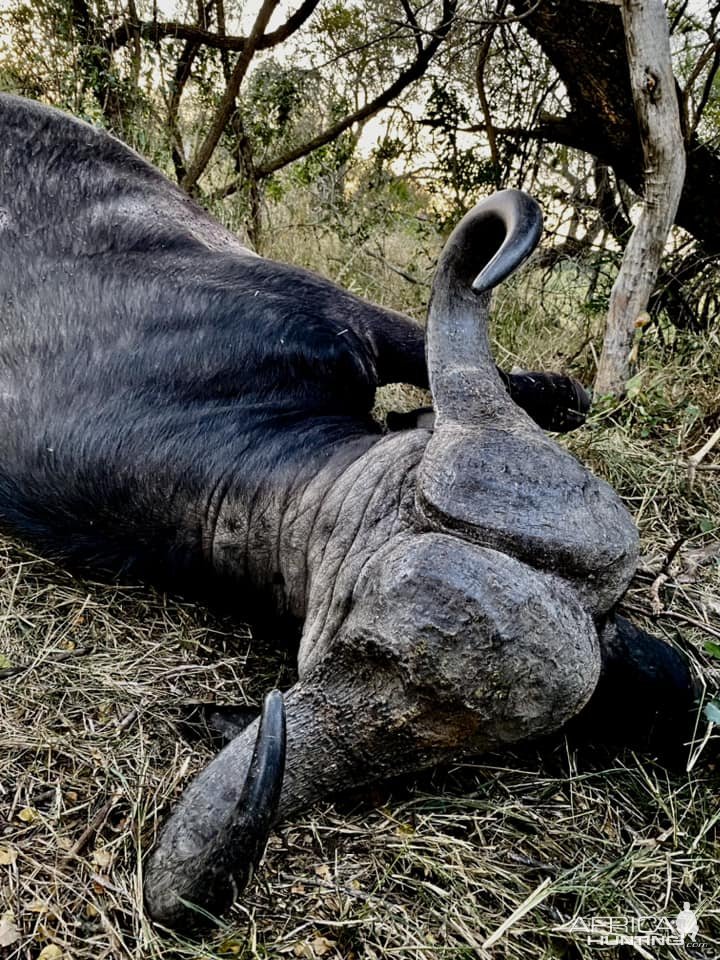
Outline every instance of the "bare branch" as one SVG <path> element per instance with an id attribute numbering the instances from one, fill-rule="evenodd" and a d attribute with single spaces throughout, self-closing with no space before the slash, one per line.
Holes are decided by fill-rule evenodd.
<path id="1" fill-rule="evenodd" d="M 226 26 L 226 21 L 224 4 L 224 0 L 218 0 L 217 5 L 218 36 L 224 37 L 227 35 Z M 227 84 L 230 78 L 231 72 L 230 62 L 227 48 L 220 49 L 220 55 L 225 83 Z"/>
<path id="2" fill-rule="evenodd" d="M 212 48 L 238 52 L 242 52 L 249 39 L 243 36 L 226 35 L 224 31 L 212 32 L 197 26 L 179 22 L 138 21 L 130 18 L 103 38 L 102 45 L 110 50 L 115 50 L 127 45 L 134 36 L 157 43 L 165 39 L 185 40 Z M 317 7 L 319 0 L 304 0 L 295 13 L 290 16 L 286 22 L 273 31 L 266 34 L 257 42 L 256 50 L 265 50 L 280 44 L 299 29 L 311 15 Z"/>
<path id="3" fill-rule="evenodd" d="M 187 41 L 176 64 L 168 106 L 168 117 L 167 121 L 172 140 L 172 155 L 176 177 L 180 183 L 185 176 L 187 167 L 185 153 L 178 121 L 180 103 L 183 91 L 191 74 L 192 66 L 200 48 L 195 42 Z"/>
<path id="4" fill-rule="evenodd" d="M 205 170 L 235 108 L 235 101 L 241 85 L 251 61 L 256 51 L 258 42 L 263 35 L 272 15 L 279 4 L 279 0 L 264 0 L 245 45 L 238 58 L 211 127 L 192 162 L 182 183 L 183 187 L 190 192 L 194 190 L 198 180 Z"/>
<path id="5" fill-rule="evenodd" d="M 415 42 L 419 55 L 421 56 L 423 52 L 422 33 L 415 14 L 409 0 L 401 0 L 401 4 L 406 15 L 408 24 L 413 28 Z"/>
<path id="6" fill-rule="evenodd" d="M 620 270 L 611 291 L 606 331 L 595 387 L 599 394 L 622 395 L 630 375 L 633 338 L 656 282 L 665 244 L 678 207 L 686 169 L 686 159 L 670 53 L 669 28 L 662 0 L 623 0 L 622 12 L 633 97 L 641 133 L 645 164 L 644 201 L 638 221 L 626 246 Z"/>
<path id="7" fill-rule="evenodd" d="M 595 158 L 594 169 L 594 176 L 596 187 L 596 207 L 600 214 L 602 222 L 613 237 L 623 246 L 632 229 L 632 224 L 625 214 L 621 204 L 617 202 L 615 193 L 610 180 L 610 167 L 602 163 Z"/>
<path id="8" fill-rule="evenodd" d="M 488 98 L 485 86 L 484 73 L 498 21 L 490 23 L 478 47 L 475 75 L 475 83 L 482 112 L 491 158 L 495 172 L 494 177 L 496 186 L 499 186 L 500 170 L 500 156 Z M 503 17 L 507 4 L 507 0 L 498 0 L 496 10 L 499 20 Z"/>
<path id="9" fill-rule="evenodd" d="M 670 25 L 670 33 L 673 34 L 681 20 L 684 16 L 689 4 L 689 0 L 683 0 L 679 5 Z"/>
<path id="10" fill-rule="evenodd" d="M 529 8 L 521 13 L 511 16 L 502 16 L 485 19 L 477 19 L 467 18 L 467 22 L 477 26 L 492 26 L 494 27 L 521 22 L 535 13 L 545 0 L 536 0 L 536 2 Z M 620 2 L 620 0 L 599 0 L 599 2 Z"/>
<path id="11" fill-rule="evenodd" d="M 413 82 L 421 77 L 449 31 L 455 15 L 458 0 L 443 0 L 442 16 L 440 21 L 432 32 L 432 38 L 414 60 L 389 87 L 367 104 L 345 117 L 310 140 L 255 168 L 259 179 L 267 178 L 276 171 L 305 156 L 336 139 L 347 130 L 373 116 L 386 107 Z M 224 188 L 213 195 L 213 199 L 220 199 L 236 193 L 242 181 L 238 178 Z"/>
<path id="12" fill-rule="evenodd" d="M 694 115 L 687 137 L 689 141 L 695 134 L 702 118 L 703 113 L 709 101 L 714 84 L 715 78 L 720 67 L 720 43 L 716 43 L 712 63 L 706 77 L 702 93 L 696 109 Z"/>
<path id="13" fill-rule="evenodd" d="M 684 90 L 682 90 L 682 100 L 685 114 L 687 114 L 687 105 L 692 94 L 693 88 L 698 78 L 716 51 L 717 45 L 713 44 L 709 44 L 697 58 L 694 65 L 687 78 Z"/>
<path id="14" fill-rule="evenodd" d="M 401 35 L 403 31 L 402 26 L 396 25 L 393 30 L 376 36 L 369 40 L 351 47 L 347 47 L 325 60 L 316 65 L 316 69 L 322 70 L 336 63 L 341 62 L 351 55 L 365 51 Z"/>

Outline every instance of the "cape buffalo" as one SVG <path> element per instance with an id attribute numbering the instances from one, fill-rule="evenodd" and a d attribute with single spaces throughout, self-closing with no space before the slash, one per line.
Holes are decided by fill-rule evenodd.
<path id="1" fill-rule="evenodd" d="M 285 695 L 270 693 L 260 720 L 241 732 L 191 785 L 165 828 L 146 870 L 146 902 L 153 919 L 192 928 L 203 911 L 223 911 L 258 864 L 272 822 L 340 789 L 557 730 L 585 706 L 603 674 L 598 703 L 624 686 L 681 713 L 690 703 L 690 677 L 684 662 L 667 647 L 613 617 L 635 568 L 639 541 L 632 519 L 615 493 L 540 430 L 582 422 L 587 397 L 568 377 L 500 376 L 491 358 L 486 322 L 491 289 L 528 257 L 541 235 L 541 216 L 535 201 L 515 190 L 496 194 L 468 213 L 447 241 L 434 280 L 426 334 L 406 317 L 363 301 L 306 270 L 259 258 L 133 151 L 103 132 L 51 108 L 0 95 L 0 519 L 5 527 L 76 567 L 153 580 L 168 588 L 235 597 L 244 614 L 275 618 L 278 632 L 301 628 L 297 682 Z M 391 381 L 428 384 L 428 369 L 436 421 L 385 434 L 370 414 L 377 385 Z"/>

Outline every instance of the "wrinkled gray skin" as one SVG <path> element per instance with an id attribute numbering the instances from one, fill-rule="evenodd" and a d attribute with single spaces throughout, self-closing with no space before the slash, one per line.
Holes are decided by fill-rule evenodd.
<path id="1" fill-rule="evenodd" d="M 204 578 L 229 591 L 262 596 L 277 613 L 304 623 L 298 659 L 299 682 L 286 694 L 286 767 L 281 697 L 270 695 L 262 719 L 240 734 L 191 785 L 168 822 L 146 867 L 145 897 L 151 917 L 173 927 L 193 927 L 199 917 L 192 904 L 216 914 L 230 905 L 261 854 L 269 825 L 339 790 L 557 730 L 587 702 L 599 677 L 604 616 L 621 596 L 635 568 L 638 536 L 617 495 L 550 439 L 510 399 L 491 360 L 486 328 L 490 290 L 532 253 L 542 224 L 535 202 L 514 190 L 498 194 L 469 212 L 451 236 L 437 268 L 428 320 L 427 353 L 436 427 L 381 436 L 368 415 L 376 383 L 425 364 L 403 362 L 422 337 L 410 320 L 375 307 L 302 270 L 258 259 L 147 163 L 105 134 L 39 105 L 0 95 L 0 518 L 4 525 L 68 562 L 185 585 Z"/>
<path id="2" fill-rule="evenodd" d="M 615 493 L 548 437 L 508 398 L 492 362 L 487 335 L 488 291 L 529 254 L 537 241 L 537 219 L 531 199 L 507 190 L 478 206 L 463 219 L 448 241 L 436 272 L 428 321 L 428 362 L 436 413 L 435 432 L 419 429 L 383 437 L 357 451 L 349 448 L 329 462 L 293 499 L 289 514 L 275 520 L 283 575 L 305 624 L 298 660 L 299 681 L 287 694 L 287 761 L 278 814 L 281 820 L 338 790 L 552 732 L 577 713 L 590 697 L 600 673 L 600 645 L 595 627 L 625 591 L 636 565 L 637 535 L 632 520 Z M 229 902 L 245 876 L 241 850 L 223 838 L 244 807 L 239 798 L 257 734 L 256 723 L 237 737 L 190 786 L 165 829 L 148 872 L 146 892 L 152 915 L 172 924 L 189 922 L 175 898 L 216 906 Z M 218 526 L 217 563 L 233 556 L 238 522 L 231 503 Z"/>

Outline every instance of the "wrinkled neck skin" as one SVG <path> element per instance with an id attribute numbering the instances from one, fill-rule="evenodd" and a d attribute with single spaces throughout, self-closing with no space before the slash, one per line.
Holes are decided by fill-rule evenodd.
<path id="1" fill-rule="evenodd" d="M 264 483 L 263 490 L 238 498 L 228 494 L 219 509 L 212 542 L 213 567 L 225 578 L 242 579 L 251 596 L 263 596 L 267 611 L 304 625 L 298 657 L 300 679 L 332 649 L 333 641 L 352 605 L 354 588 L 364 568 L 392 538 L 405 534 L 447 530 L 447 523 L 435 524 L 431 515 L 417 511 L 417 476 L 433 435 L 431 430 L 419 429 L 379 437 L 365 435 L 322 452 L 321 457 L 292 469 L 285 466 Z M 590 529 L 585 534 L 587 554 L 596 555 L 597 568 L 592 575 L 577 570 L 564 549 L 554 556 L 543 550 L 534 561 L 521 537 L 515 545 L 490 533 L 479 536 L 475 526 L 459 522 L 451 531 L 455 536 L 510 555 L 563 581 L 596 621 L 600 623 L 627 587 L 629 565 L 608 562 L 605 555 L 614 538 L 612 529 L 590 544 Z M 616 502 L 620 529 L 626 534 L 629 517 L 614 493 L 603 483 L 591 477 L 591 485 Z M 483 472 L 483 463 L 475 463 L 468 448 L 465 463 L 478 478 Z M 573 462 L 578 475 L 587 471 L 563 450 L 562 457 Z M 561 453 L 552 441 L 541 438 L 556 458 Z M 450 486 L 455 478 L 444 477 Z"/>
<path id="2" fill-rule="evenodd" d="M 388 436 L 378 441 L 340 473 L 329 488 L 322 494 L 323 477 L 306 490 L 307 499 L 317 502 L 317 495 L 321 496 L 320 515 L 314 523 L 301 522 L 296 529 L 297 537 L 308 542 L 308 559 L 306 589 L 305 624 L 298 658 L 299 674 L 301 679 L 326 656 L 332 656 L 333 642 L 353 604 L 354 591 L 362 572 L 387 543 L 397 537 L 415 532 L 417 528 L 414 514 L 415 476 L 431 433 L 425 430 L 413 430 L 402 436 Z"/>
<path id="3" fill-rule="evenodd" d="M 300 674 L 330 648 L 333 636 L 350 606 L 354 584 L 365 564 L 391 536 L 413 528 L 415 475 L 431 434 L 425 429 L 379 437 L 369 434 L 327 449 L 294 469 L 284 466 L 263 482 L 262 489 L 236 494 L 231 489 L 218 509 L 212 537 L 212 564 L 224 580 L 241 578 L 251 596 L 262 597 L 260 613 L 305 624 L 297 663 Z"/>

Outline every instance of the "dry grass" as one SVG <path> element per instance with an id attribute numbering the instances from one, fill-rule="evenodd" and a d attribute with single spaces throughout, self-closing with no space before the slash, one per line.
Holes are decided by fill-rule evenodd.
<path id="1" fill-rule="evenodd" d="M 595 951 L 578 936 L 558 930 L 574 916 L 676 913 L 684 899 L 699 907 L 702 932 L 716 957 L 720 938 L 717 774 L 701 758 L 691 775 L 672 775 L 640 756 L 597 757 L 590 751 L 569 752 L 561 738 L 539 750 L 462 765 L 361 801 L 323 810 L 282 828 L 273 840 L 262 877 L 236 909 L 225 930 L 209 944 L 195 944 L 162 936 L 142 917 L 140 859 L 183 784 L 210 757 L 207 748 L 183 740 L 176 723 L 187 703 L 256 701 L 271 682 L 288 683 L 289 665 L 276 655 L 250 646 L 246 633 L 197 609 L 146 592 L 79 582 L 8 543 L 3 550 L 2 649 L 8 661 L 29 669 L 3 682 L 0 784 L 2 911 L 11 911 L 22 935 L 6 956 L 36 958 L 50 944 L 72 958 L 267 956 L 336 957 L 592 957 Z M 703 622 L 696 596 L 719 597 L 717 574 L 706 570 L 693 584 L 673 589 L 669 612 Z M 520 906 L 534 904 L 489 951 L 481 947 Z M 699 651 L 707 631 L 682 621 L 684 645 Z M 629 602 L 647 612 L 648 578 L 640 578 Z M 654 628 L 673 633 L 677 620 L 662 621 Z"/>
<path id="2" fill-rule="evenodd" d="M 482 759 L 323 809 L 281 827 L 272 840 L 263 872 L 214 939 L 201 944 L 180 940 L 153 928 L 142 913 L 142 857 L 183 786 L 210 758 L 209 747 L 184 740 L 178 721 L 193 702 L 257 703 L 267 686 L 292 682 L 291 656 L 253 644 L 244 626 L 145 590 L 81 582 L 7 540 L 0 544 L 0 669 L 25 668 L 0 682 L 0 915 L 17 926 L 18 939 L 0 952 L 10 960 L 240 957 L 415 958 L 544 958 L 717 957 L 720 953 L 720 864 L 718 774 L 707 743 L 690 773 L 669 773 L 651 760 L 628 753 L 612 756 L 568 747 L 562 738 L 517 754 Z M 569 441 L 574 450 L 618 487 L 639 518 L 644 544 L 643 563 L 625 604 L 635 618 L 690 653 L 711 690 L 718 689 L 718 665 L 705 646 L 720 637 L 720 567 L 718 559 L 692 552 L 720 540 L 720 476 L 702 471 L 690 492 L 684 462 L 720 419 L 720 377 L 717 342 L 704 349 L 688 342 L 670 358 L 648 353 L 648 375 L 633 399 L 613 410 L 601 407 L 590 426 Z M 675 915 L 686 900 L 698 911 L 701 937 L 687 948 L 600 949 L 566 927 L 573 917 Z M 567 337 L 538 321 L 526 340 L 543 362 L 569 356 Z M 506 337 L 506 353 L 527 364 L 532 358 Z M 575 358 L 578 369 L 588 362 L 589 346 Z M 720 466 L 720 450 L 707 462 Z"/>

